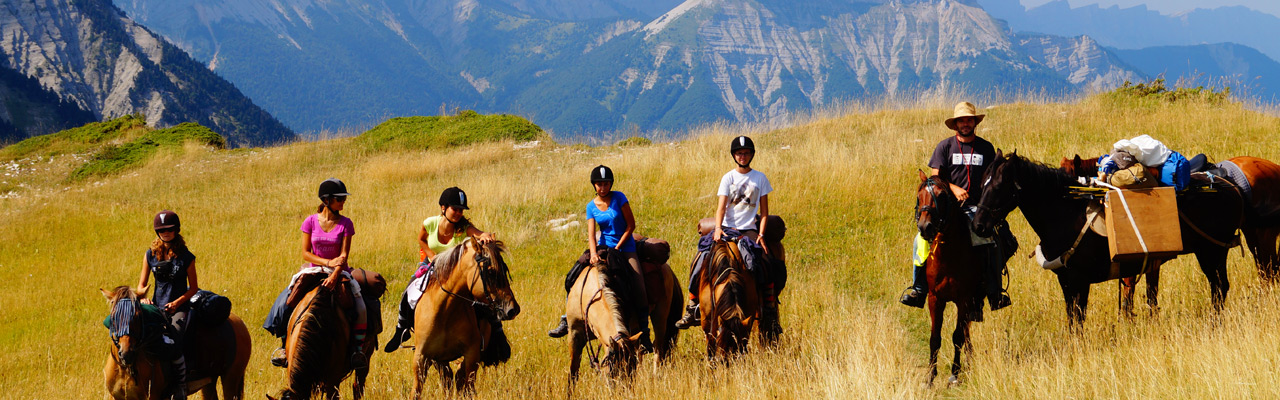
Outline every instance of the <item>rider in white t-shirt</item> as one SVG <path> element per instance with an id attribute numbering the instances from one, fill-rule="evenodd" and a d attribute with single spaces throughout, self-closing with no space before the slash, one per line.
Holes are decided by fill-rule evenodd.
<path id="1" fill-rule="evenodd" d="M 767 228 L 767 218 L 769 214 L 769 195 L 773 190 L 770 182 L 763 173 L 750 167 L 756 153 L 754 143 L 749 137 L 739 136 L 731 143 L 731 153 L 738 167 L 722 176 L 717 193 L 719 199 L 715 215 L 716 227 L 710 235 L 713 242 L 718 241 L 724 236 L 726 227 L 737 230 L 742 237 L 752 241 L 767 254 L 763 233 Z M 764 308 L 760 329 L 781 333 L 781 328 L 778 321 L 777 306 L 773 282 L 767 282 L 762 285 L 764 290 L 762 294 Z M 700 320 L 696 287 L 697 269 L 698 265 L 691 271 L 690 302 L 682 319 L 675 324 L 682 329 L 699 324 Z"/>

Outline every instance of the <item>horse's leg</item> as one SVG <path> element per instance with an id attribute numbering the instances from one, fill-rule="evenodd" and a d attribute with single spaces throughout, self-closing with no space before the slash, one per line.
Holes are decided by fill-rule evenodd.
<path id="1" fill-rule="evenodd" d="M 1274 283 L 1280 274 L 1280 252 L 1277 247 L 1280 236 L 1280 227 L 1270 227 L 1264 228 L 1251 229 L 1256 231 L 1254 240 L 1250 242 L 1250 249 L 1253 253 L 1261 275 L 1265 284 L 1269 284 Z"/>
<path id="2" fill-rule="evenodd" d="M 479 362 L 481 350 L 479 345 L 468 349 L 463 358 L 455 377 L 455 384 L 459 392 L 469 397 L 474 394 L 474 390 L 475 382 L 479 366 Z"/>
<path id="3" fill-rule="evenodd" d="M 1073 276 L 1066 272 L 1059 272 L 1058 277 L 1059 283 L 1063 294 L 1069 326 L 1068 324 L 1069 329 L 1076 330 L 1083 323 L 1084 317 L 1084 308 L 1080 304 L 1080 297 L 1088 294 L 1081 294 L 1080 284 L 1072 281 Z M 1088 284 L 1083 284 L 1087 291 Z"/>
<path id="4" fill-rule="evenodd" d="M 569 337 L 571 345 L 570 350 L 570 354 L 571 358 L 570 363 L 569 386 L 571 390 L 578 377 L 582 359 L 582 352 L 587 343 L 587 338 L 585 332 L 580 333 L 575 327 L 571 326 L 569 333 Z"/>
<path id="5" fill-rule="evenodd" d="M 454 391 L 454 373 L 449 362 L 434 362 L 434 365 L 441 379 L 442 390 L 446 393 Z"/>
<path id="6" fill-rule="evenodd" d="M 422 355 L 422 347 L 416 347 L 414 351 L 413 363 L 414 389 L 413 399 L 420 399 L 426 374 L 428 370 L 427 362 L 426 358 Z"/>
<path id="7" fill-rule="evenodd" d="M 363 396 L 363 392 L 365 387 L 366 379 L 369 373 L 369 367 L 354 370 L 352 386 L 352 396 L 354 400 L 360 400 Z M 370 352 L 366 354 L 373 354 Z M 366 351 L 370 351 L 367 348 Z"/>
<path id="8" fill-rule="evenodd" d="M 937 374 L 937 354 L 941 346 L 941 334 L 946 302 L 939 302 L 935 296 L 928 296 L 928 304 L 931 321 L 931 331 L 929 344 L 930 348 L 929 357 L 929 371 L 927 384 L 931 386 Z"/>
<path id="9" fill-rule="evenodd" d="M 962 352 L 971 352 L 971 347 L 968 341 L 969 333 L 969 323 L 967 315 L 967 306 L 963 306 L 957 303 L 958 310 L 955 330 L 953 334 L 954 355 L 952 365 L 952 373 L 948 383 L 951 385 L 958 384 L 960 380 L 959 375 L 962 369 L 961 356 Z"/>
<path id="10" fill-rule="evenodd" d="M 216 376 L 210 381 L 200 390 L 201 394 L 201 398 L 205 400 L 215 400 L 219 398 L 217 392 L 216 386 L 218 378 Z"/>
<path id="11" fill-rule="evenodd" d="M 1119 307 L 1123 316 L 1130 318 L 1136 315 L 1133 311 L 1134 305 L 1134 298 L 1136 289 L 1137 279 L 1136 277 L 1125 277 L 1120 279 L 1121 284 L 1120 289 L 1120 302 Z"/>
<path id="12" fill-rule="evenodd" d="M 224 399 L 235 400 L 241 400 L 243 396 L 244 380 L 243 371 L 238 372 L 233 372 L 231 375 L 220 377 L 223 397 Z"/>
<path id="13" fill-rule="evenodd" d="M 1147 279 L 1146 288 L 1146 301 L 1149 308 L 1148 311 L 1150 315 L 1158 315 L 1159 308 L 1158 303 L 1158 299 L 1160 275 L 1160 266 L 1166 261 L 1159 261 L 1149 269 L 1146 275 Z"/>
<path id="14" fill-rule="evenodd" d="M 1227 249 L 1215 246 L 1195 252 L 1198 261 L 1203 272 L 1210 283 L 1211 293 L 1211 302 L 1215 311 L 1221 311 L 1224 305 L 1229 286 L 1228 278 L 1226 272 L 1226 263 Z"/>

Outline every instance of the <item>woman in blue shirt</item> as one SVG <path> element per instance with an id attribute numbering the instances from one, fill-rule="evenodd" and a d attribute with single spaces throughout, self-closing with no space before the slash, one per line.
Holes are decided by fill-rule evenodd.
<path id="1" fill-rule="evenodd" d="M 591 266 L 599 262 L 599 247 L 609 247 L 620 252 L 636 275 L 634 280 L 639 303 L 636 308 L 643 322 L 641 344 L 646 347 L 649 342 L 648 316 L 648 306 L 647 293 L 634 239 L 634 233 L 636 225 L 628 199 L 622 192 L 613 191 L 614 175 L 608 166 L 601 165 L 592 169 L 591 180 L 596 196 L 586 205 L 585 212 L 587 223 L 588 243 L 592 243 L 587 250 Z M 567 321 L 563 315 L 559 325 L 548 334 L 553 337 L 560 337 L 567 333 Z"/>

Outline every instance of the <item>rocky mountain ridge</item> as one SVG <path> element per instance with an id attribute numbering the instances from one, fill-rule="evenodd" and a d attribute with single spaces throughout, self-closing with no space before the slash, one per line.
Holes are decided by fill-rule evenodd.
<path id="1" fill-rule="evenodd" d="M 234 86 L 191 59 L 180 49 L 127 18 L 107 0 L 25 0 L 5 2 L 6 7 L 0 8 L 0 30 L 4 31 L 0 45 L 0 63 L 38 81 L 42 87 L 100 119 L 109 119 L 132 114 L 144 114 L 149 125 L 160 127 L 172 126 L 184 122 L 196 122 L 209 127 L 237 145 L 264 145 L 294 139 L 294 133 L 243 96 Z"/>

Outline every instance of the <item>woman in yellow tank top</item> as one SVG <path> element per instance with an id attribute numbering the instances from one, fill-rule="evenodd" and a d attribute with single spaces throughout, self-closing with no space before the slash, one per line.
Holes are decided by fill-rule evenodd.
<path id="1" fill-rule="evenodd" d="M 480 230 L 464 217 L 464 211 L 469 209 L 467 194 L 457 187 L 450 187 L 442 193 L 439 202 L 442 214 L 426 218 L 418 235 L 420 263 L 418 268 L 402 296 L 399 309 L 399 318 L 395 332 L 384 348 L 384 352 L 391 352 L 399 348 L 401 343 L 412 329 L 414 322 L 414 310 L 429 277 L 432 261 L 438 254 L 458 245 L 469 236 L 482 244 L 495 240 L 495 236 L 491 233 Z"/>

